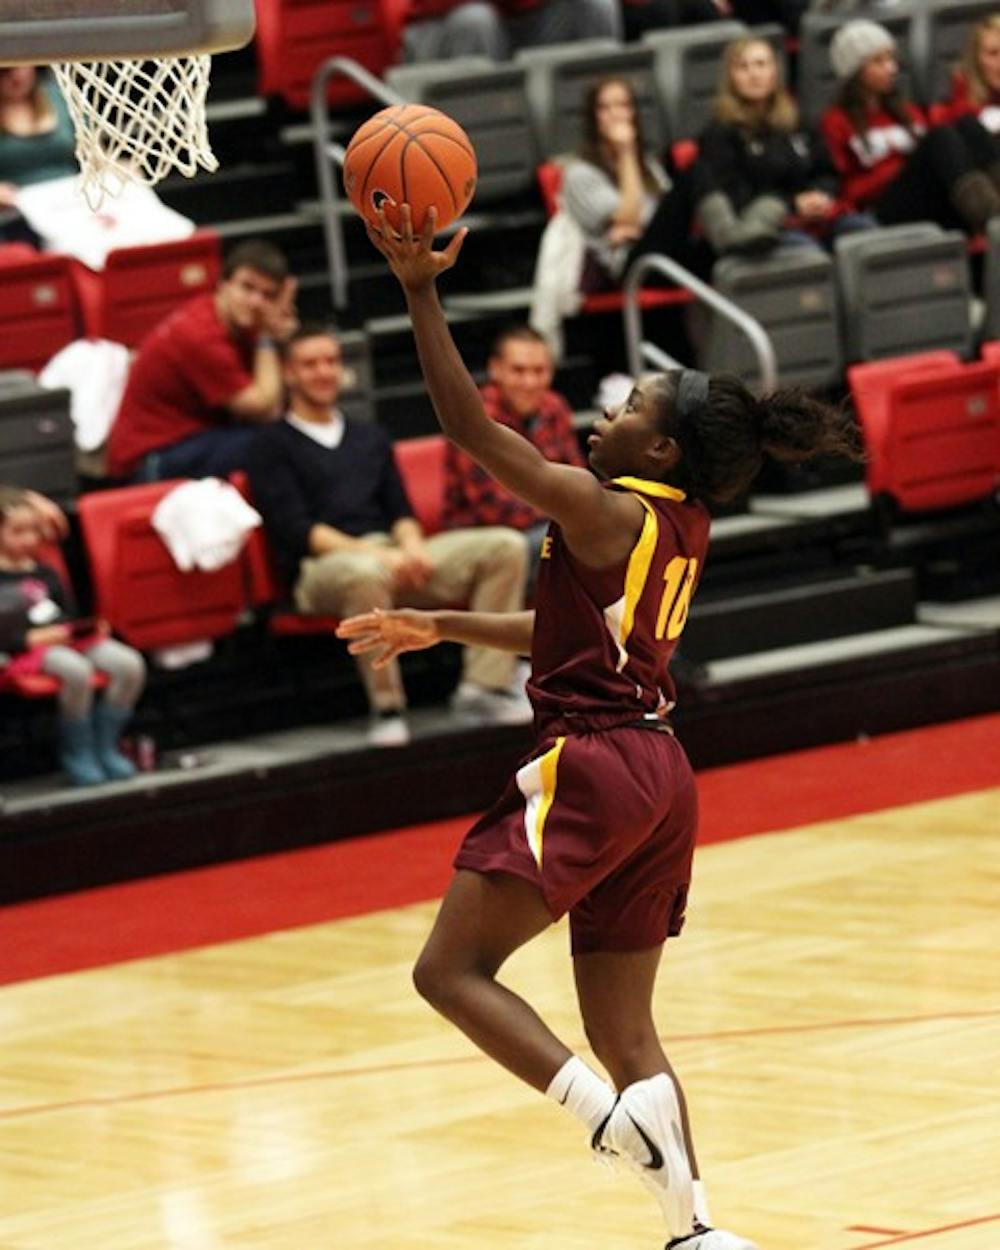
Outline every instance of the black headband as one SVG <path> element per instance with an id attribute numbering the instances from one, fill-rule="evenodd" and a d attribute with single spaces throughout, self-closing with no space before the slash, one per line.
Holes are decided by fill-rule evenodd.
<path id="1" fill-rule="evenodd" d="M 701 371 L 690 369 L 682 369 L 678 383 L 676 401 L 677 416 L 681 420 L 694 416 L 707 405 L 709 398 L 709 375 Z"/>

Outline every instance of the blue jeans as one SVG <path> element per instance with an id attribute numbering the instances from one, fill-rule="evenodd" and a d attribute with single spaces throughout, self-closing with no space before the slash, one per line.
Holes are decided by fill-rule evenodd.
<path id="1" fill-rule="evenodd" d="M 152 482 L 180 478 L 225 477 L 235 470 L 245 468 L 249 446 L 258 433 L 253 425 L 236 425 L 212 428 L 150 453 L 141 461 L 133 480 L 137 482 Z"/>

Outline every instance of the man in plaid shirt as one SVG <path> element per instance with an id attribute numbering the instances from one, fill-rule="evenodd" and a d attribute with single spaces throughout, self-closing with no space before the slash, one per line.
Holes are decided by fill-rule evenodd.
<path id="1" fill-rule="evenodd" d="M 548 459 L 576 465 L 584 464 L 569 405 L 563 397 L 551 389 L 554 370 L 551 350 L 543 337 L 529 326 L 520 324 L 502 332 L 494 343 L 488 366 L 489 381 L 480 391 L 487 414 L 525 437 Z M 449 530 L 479 525 L 506 525 L 523 532 L 528 546 L 528 585 L 534 585 L 542 543 L 549 520 L 503 487 L 463 451 L 449 441 L 445 465 L 444 524 Z"/>

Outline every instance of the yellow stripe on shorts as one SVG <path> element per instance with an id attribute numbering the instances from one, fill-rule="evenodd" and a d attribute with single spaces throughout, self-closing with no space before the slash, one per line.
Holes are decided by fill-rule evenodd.
<path id="1" fill-rule="evenodd" d="M 558 763 L 566 738 L 560 735 L 549 750 L 520 769 L 516 776 L 516 782 L 525 799 L 525 832 L 529 848 L 540 869 L 542 862 L 544 831 L 547 818 L 556 794 Z"/>

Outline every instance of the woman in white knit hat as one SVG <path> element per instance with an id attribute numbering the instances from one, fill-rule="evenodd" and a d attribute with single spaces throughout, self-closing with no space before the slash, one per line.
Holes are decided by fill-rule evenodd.
<path id="1" fill-rule="evenodd" d="M 895 39 L 885 27 L 866 18 L 844 23 L 830 44 L 831 63 L 840 85 L 833 105 L 823 116 L 822 127 L 833 161 L 841 176 L 843 197 L 857 208 L 873 212 L 881 225 L 926 220 L 979 233 L 991 217 L 1000 214 L 1000 194 L 976 156 L 951 125 L 928 130 L 923 112 L 899 90 Z"/>

